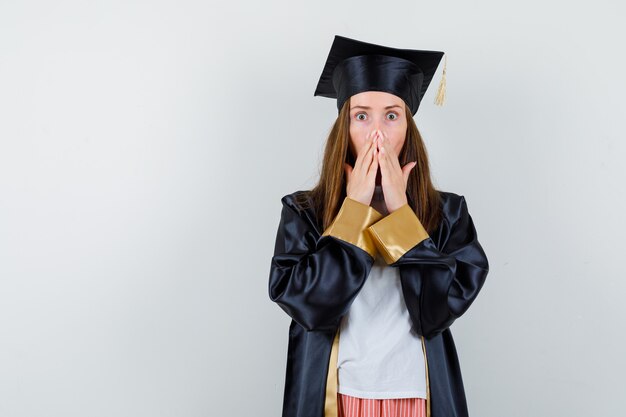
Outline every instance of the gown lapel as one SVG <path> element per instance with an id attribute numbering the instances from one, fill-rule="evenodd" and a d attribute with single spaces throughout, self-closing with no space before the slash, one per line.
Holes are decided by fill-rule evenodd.
<path id="1" fill-rule="evenodd" d="M 329 361 L 326 388 L 324 412 L 324 417 L 338 417 L 338 405 L 337 401 L 338 397 L 338 373 L 337 366 L 340 331 L 338 327 L 332 345 Z"/>

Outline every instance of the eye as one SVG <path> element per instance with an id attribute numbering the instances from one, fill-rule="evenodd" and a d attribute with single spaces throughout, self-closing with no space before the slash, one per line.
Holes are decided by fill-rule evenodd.
<path id="1" fill-rule="evenodd" d="M 365 118 L 365 113 L 357 113 L 355 116 L 357 120 L 366 120 L 363 118 L 359 118 L 359 116 L 364 116 Z"/>
<path id="2" fill-rule="evenodd" d="M 387 114 L 389 115 L 387 116 L 392 115 L 393 117 L 393 118 L 389 120 L 396 120 L 398 117 L 396 113 L 395 112 L 391 112 Z"/>

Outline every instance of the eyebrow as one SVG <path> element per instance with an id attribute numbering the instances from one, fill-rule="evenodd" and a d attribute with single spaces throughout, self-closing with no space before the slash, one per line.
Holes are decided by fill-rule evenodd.
<path id="1" fill-rule="evenodd" d="M 350 109 L 351 110 L 359 108 L 366 109 L 368 110 L 372 108 L 367 106 L 363 106 L 357 105 L 359 106 L 355 106 Z M 386 107 L 385 106 L 385 110 L 390 109 L 396 107 L 402 108 L 398 105 L 391 105 Z"/>

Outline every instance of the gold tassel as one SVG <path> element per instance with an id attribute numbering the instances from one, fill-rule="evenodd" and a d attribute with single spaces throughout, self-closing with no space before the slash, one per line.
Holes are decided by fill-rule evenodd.
<path id="1" fill-rule="evenodd" d="M 444 64 L 442 77 L 439 86 L 435 101 L 435 105 L 443 106 L 444 102 L 445 102 L 446 88 L 446 74 L 447 58 L 447 54 L 445 54 L 444 57 Z"/>

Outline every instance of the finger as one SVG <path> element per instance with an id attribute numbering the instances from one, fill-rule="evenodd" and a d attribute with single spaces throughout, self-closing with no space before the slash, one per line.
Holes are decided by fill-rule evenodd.
<path id="1" fill-rule="evenodd" d="M 389 174 L 389 163 L 386 150 L 384 144 L 381 143 L 379 149 L 378 158 L 378 162 L 381 170 L 381 174 L 386 178 Z"/>
<path id="2" fill-rule="evenodd" d="M 374 134 L 373 141 L 373 145 L 371 149 L 371 158 L 366 175 L 369 175 L 372 169 L 377 169 L 378 149 L 378 138 Z M 374 167 L 375 163 L 377 165 Z"/>
<path id="3" fill-rule="evenodd" d="M 390 163 L 390 168 L 399 171 L 397 172 L 402 172 L 402 168 L 400 165 L 398 156 L 393 152 L 387 152 L 388 159 Z M 387 146 L 390 151 L 391 149 L 391 143 L 386 134 L 384 132 L 384 138 L 383 143 Z"/>
<path id="4" fill-rule="evenodd" d="M 376 137 L 372 135 L 370 146 L 365 154 L 362 158 L 361 163 L 359 167 L 359 172 L 362 173 L 365 171 L 365 175 L 367 174 L 373 158 L 373 152 L 376 148 Z"/>
<path id="5" fill-rule="evenodd" d="M 360 170 L 363 164 L 363 160 L 369 149 L 371 149 L 373 142 L 371 132 L 366 136 L 366 140 L 357 156 L 355 163 L 354 169 Z"/>
<path id="6" fill-rule="evenodd" d="M 373 159 L 371 164 L 367 175 L 371 178 L 372 176 L 375 180 L 375 177 L 377 173 L 379 164 L 378 163 L 379 155 L 378 157 L 379 152 L 377 147 L 374 147 L 373 155 Z"/>
<path id="7" fill-rule="evenodd" d="M 375 156 L 375 152 L 377 147 L 376 142 L 378 141 L 376 137 L 374 135 L 371 139 L 372 143 L 363 161 L 363 168 L 366 169 L 366 173 L 368 172 L 372 162 L 374 160 Z"/>
<path id="8" fill-rule="evenodd" d="M 387 139 L 383 141 L 384 143 L 384 153 L 385 155 L 384 162 L 386 166 L 387 177 L 393 182 L 399 182 L 403 175 L 402 167 L 400 165 L 398 156 L 393 152 L 390 141 Z"/>
<path id="9" fill-rule="evenodd" d="M 394 182 L 397 175 L 401 175 L 402 173 L 398 163 L 397 162 L 397 158 L 393 152 L 388 139 L 386 140 L 383 139 L 381 149 L 381 157 L 379 161 L 381 168 L 381 172 L 389 181 Z M 396 160 L 397 168 L 394 164 L 394 160 Z"/>
<path id="10" fill-rule="evenodd" d="M 379 148 L 381 159 L 388 164 L 392 163 L 391 162 L 389 158 L 389 150 L 388 141 L 385 140 L 383 136 L 379 136 Z M 390 168 L 389 165 L 388 168 Z"/>

